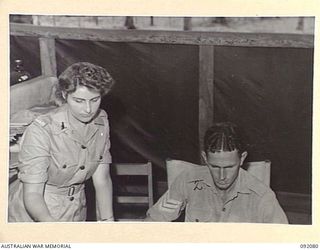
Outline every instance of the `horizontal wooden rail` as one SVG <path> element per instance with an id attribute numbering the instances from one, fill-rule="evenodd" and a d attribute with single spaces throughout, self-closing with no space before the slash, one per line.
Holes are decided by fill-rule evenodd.
<path id="1" fill-rule="evenodd" d="M 147 196 L 117 196 L 116 199 L 117 202 L 120 203 L 129 203 L 127 204 L 132 203 L 130 204 L 135 203 L 144 203 L 148 204 L 149 201 Z"/>
<path id="2" fill-rule="evenodd" d="M 258 47 L 272 47 L 295 48 L 314 48 L 314 35 L 286 34 L 281 34 L 275 33 L 271 34 L 263 33 L 244 33 L 222 32 L 205 32 L 183 31 L 169 31 L 147 30 L 114 30 L 82 28 L 58 27 L 36 26 L 38 25 L 10 23 L 10 34 L 18 36 L 30 36 L 61 39 L 82 40 L 117 42 L 132 42 L 149 43 L 172 44 L 203 45 L 231 46 Z"/>
<path id="3" fill-rule="evenodd" d="M 146 162 L 148 163 L 116 163 L 112 164 L 112 170 L 114 170 L 116 175 L 142 175 L 146 176 L 152 174 L 152 167 L 151 162 Z"/>

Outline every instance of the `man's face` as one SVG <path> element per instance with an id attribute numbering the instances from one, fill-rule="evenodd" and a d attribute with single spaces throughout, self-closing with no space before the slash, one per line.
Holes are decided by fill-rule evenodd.
<path id="1" fill-rule="evenodd" d="M 85 123 L 89 122 L 93 119 L 97 112 L 101 101 L 101 97 L 100 93 L 91 90 L 84 86 L 78 86 L 75 92 L 68 95 L 67 98 L 67 103 L 71 112 L 71 113 L 75 119 L 83 123 Z"/>
<path id="2" fill-rule="evenodd" d="M 213 178 L 215 186 L 221 190 L 225 190 L 229 189 L 238 177 L 239 169 L 247 155 L 247 152 L 243 152 L 242 155 L 239 155 L 238 150 L 227 152 L 217 152 L 213 153 L 213 152 L 204 153 L 202 154 L 209 169 Z"/>

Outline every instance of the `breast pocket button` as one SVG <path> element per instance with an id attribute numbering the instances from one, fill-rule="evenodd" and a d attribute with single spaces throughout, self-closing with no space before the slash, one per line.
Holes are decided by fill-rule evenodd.
<path id="1" fill-rule="evenodd" d="M 63 168 L 65 169 L 67 167 L 65 163 L 62 167 Z"/>
<path id="2" fill-rule="evenodd" d="M 83 170 L 85 169 L 85 166 L 81 165 L 83 166 L 80 166 L 80 169 Z"/>

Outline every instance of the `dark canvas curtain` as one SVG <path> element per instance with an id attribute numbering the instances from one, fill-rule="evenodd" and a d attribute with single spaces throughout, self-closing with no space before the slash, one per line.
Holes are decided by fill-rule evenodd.
<path id="1" fill-rule="evenodd" d="M 199 160 L 198 146 L 198 46 L 193 46 L 131 43 L 118 43 L 58 40 L 56 44 L 58 70 L 59 74 L 68 66 L 77 61 L 86 61 L 98 64 L 108 69 L 116 81 L 116 85 L 110 94 L 102 101 L 102 107 L 108 112 L 111 125 L 111 138 L 113 162 L 140 162 L 148 159 L 164 170 L 164 159 L 169 158 L 183 159 L 194 162 Z"/>
<path id="2" fill-rule="evenodd" d="M 214 116 L 217 121 L 230 120 L 240 125 L 246 134 L 249 154 L 249 160 L 259 160 L 270 159 L 272 163 L 272 170 L 271 185 L 276 190 L 305 193 L 311 193 L 311 157 L 312 105 L 313 49 L 253 48 L 215 47 L 215 78 L 214 101 Z"/>

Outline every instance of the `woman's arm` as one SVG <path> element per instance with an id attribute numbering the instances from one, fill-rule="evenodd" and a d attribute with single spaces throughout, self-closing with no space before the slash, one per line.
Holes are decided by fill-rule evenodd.
<path id="1" fill-rule="evenodd" d="M 35 221 L 44 222 L 51 222 L 56 221 L 50 214 L 48 209 L 44 200 L 44 195 L 43 197 L 45 183 L 29 184 L 31 183 L 23 183 L 23 194 L 24 202 L 26 209 L 30 215 Z"/>
<path id="2" fill-rule="evenodd" d="M 98 220 L 105 221 L 114 221 L 113 213 L 112 200 L 112 181 L 110 175 L 110 168 L 109 164 L 100 164 L 96 170 L 92 177 L 95 190 L 96 194 L 97 212 L 98 210 L 99 214 L 97 214 Z"/>
<path id="3" fill-rule="evenodd" d="M 36 221 L 55 221 L 49 212 L 49 211 L 44 199 L 44 192 L 45 184 L 48 179 L 48 168 L 50 164 L 50 137 L 45 125 L 47 124 L 46 118 L 40 119 L 37 118 L 26 130 L 23 136 L 19 156 L 19 160 L 21 163 L 19 167 L 19 177 L 23 185 L 23 199 L 26 209 L 32 218 Z"/>

